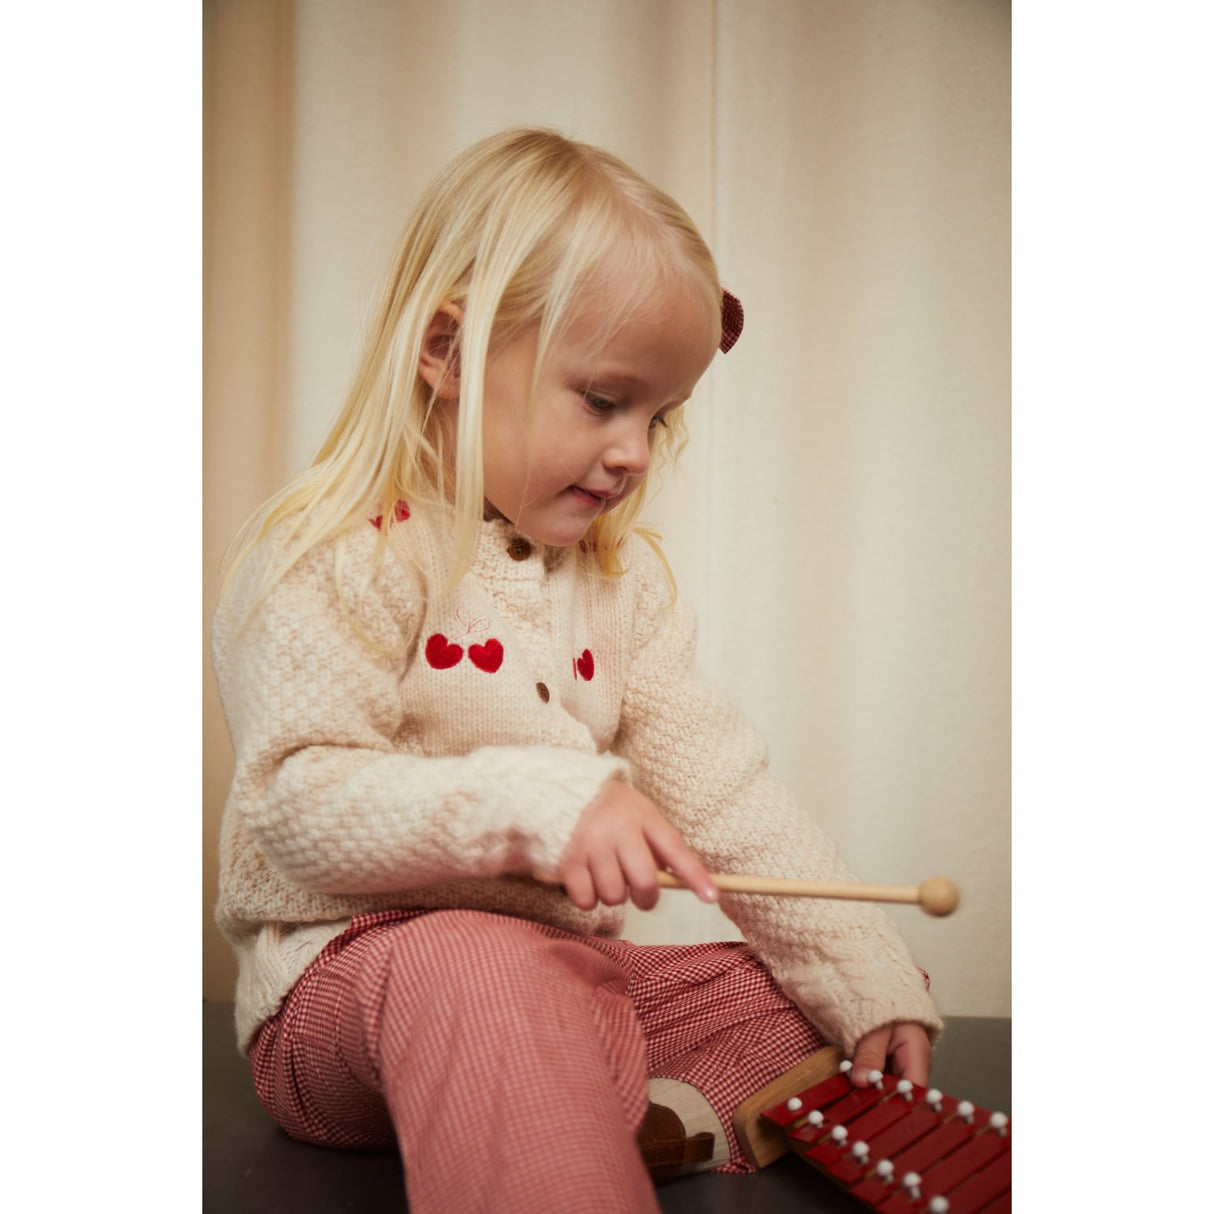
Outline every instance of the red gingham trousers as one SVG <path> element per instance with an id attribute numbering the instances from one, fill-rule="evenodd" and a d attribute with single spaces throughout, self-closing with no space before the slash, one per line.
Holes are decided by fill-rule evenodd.
<path id="1" fill-rule="evenodd" d="M 325 949 L 297 983 L 277 1015 L 261 1027 L 250 1051 L 256 1089 L 264 1106 L 293 1138 L 328 1146 L 364 1149 L 399 1144 L 412 1214 L 657 1213 L 656 1197 L 634 1140 L 647 1106 L 647 1079 L 660 1076 L 682 1080 L 702 1092 L 726 1128 L 732 1158 L 720 1171 L 748 1172 L 730 1124 L 735 1105 L 825 1043 L 743 943 L 641 947 L 624 941 L 580 936 L 538 923 L 473 910 L 426 913 L 388 912 L 360 916 Z"/>

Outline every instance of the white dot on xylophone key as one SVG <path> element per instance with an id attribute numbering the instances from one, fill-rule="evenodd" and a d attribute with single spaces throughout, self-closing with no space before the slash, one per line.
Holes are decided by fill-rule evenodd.
<path id="1" fill-rule="evenodd" d="M 824 1122 L 824 1115 L 818 1110 L 813 1110 L 808 1115 L 807 1120 L 809 1125 L 814 1128 L 820 1128 Z"/>
<path id="2" fill-rule="evenodd" d="M 874 1069 L 868 1072 L 868 1079 L 870 1084 L 878 1090 L 883 1090 L 883 1086 L 882 1081 L 883 1077 L 882 1072 Z"/>
<path id="3" fill-rule="evenodd" d="M 794 1096 L 787 1101 L 786 1104 L 787 1109 L 792 1112 L 798 1112 L 803 1106 L 802 1100 L 798 1097 Z"/>
<path id="4" fill-rule="evenodd" d="M 887 1159 L 883 1159 L 877 1163 L 876 1172 L 879 1179 L 887 1183 L 892 1181 L 895 1169 L 893 1163 Z"/>
<path id="5" fill-rule="evenodd" d="M 928 1206 L 929 1214 L 947 1214 L 949 1207 L 949 1203 L 947 1198 L 941 1195 L 937 1195 L 932 1198 Z"/>
<path id="6" fill-rule="evenodd" d="M 896 1088 L 897 1092 L 903 1096 L 905 1100 L 910 1101 L 913 1093 L 913 1084 L 908 1080 L 904 1079 L 899 1081 Z"/>
<path id="7" fill-rule="evenodd" d="M 997 1111 L 991 1113 L 988 1124 L 1002 1136 L 1006 1136 L 1009 1120 L 1006 1114 Z"/>
<path id="8" fill-rule="evenodd" d="M 840 1073 L 849 1073 L 851 1070 L 853 1065 L 851 1061 L 845 1059 L 840 1062 L 839 1067 Z"/>
<path id="9" fill-rule="evenodd" d="M 920 1190 L 921 1178 L 918 1173 L 912 1171 L 904 1174 L 902 1180 L 903 1186 L 906 1188 L 911 1199 L 917 1201 L 921 1195 Z"/>
<path id="10" fill-rule="evenodd" d="M 847 1137 L 847 1130 L 845 1126 L 841 1125 L 835 1125 L 831 1131 L 831 1136 L 838 1146 L 842 1147 L 846 1143 Z"/>
<path id="11" fill-rule="evenodd" d="M 852 1148 L 852 1153 L 856 1160 L 861 1165 L 867 1165 L 868 1161 L 868 1145 L 862 1141 L 857 1141 Z"/>
<path id="12" fill-rule="evenodd" d="M 966 1099 L 958 1103 L 957 1111 L 959 1116 L 968 1124 L 973 1124 L 974 1120 L 975 1106 Z"/>
<path id="13" fill-rule="evenodd" d="M 942 1093 L 937 1089 L 934 1088 L 927 1091 L 925 1098 L 926 1102 L 937 1112 L 942 1112 Z"/>

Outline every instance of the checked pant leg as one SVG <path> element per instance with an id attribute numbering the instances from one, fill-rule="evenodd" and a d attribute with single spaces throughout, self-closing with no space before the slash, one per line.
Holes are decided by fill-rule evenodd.
<path id="1" fill-rule="evenodd" d="M 658 1206 L 634 1138 L 647 1106 L 645 1042 L 626 991 L 627 977 L 612 958 L 566 932 L 502 916 L 460 911 L 426 914 L 355 940 L 300 984 L 319 1015 L 308 1049 L 329 1054 L 322 1066 L 301 1064 L 296 1048 L 290 1087 L 308 1108 L 308 1135 L 374 1134 L 375 1122 L 366 1093 L 376 1094 L 403 1154 L 410 1207 L 418 1214 L 508 1214 L 546 1210 L 610 1214 L 635 1211 L 656 1214 Z"/>
<path id="2" fill-rule="evenodd" d="M 764 966 L 744 944 L 731 942 L 717 944 L 637 948 L 629 991 L 645 1033 L 650 1076 L 679 1080 L 697 1089 L 712 1106 L 726 1131 L 730 1153 L 730 1161 L 716 1170 L 733 1174 L 755 1170 L 742 1153 L 731 1124 L 736 1106 L 777 1077 L 828 1043 L 779 987 Z"/>

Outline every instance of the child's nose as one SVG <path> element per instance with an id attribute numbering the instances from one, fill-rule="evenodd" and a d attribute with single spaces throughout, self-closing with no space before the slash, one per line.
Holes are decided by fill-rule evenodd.
<path id="1" fill-rule="evenodd" d="M 614 436 L 615 440 L 605 456 L 605 461 L 609 467 L 620 469 L 632 475 L 642 475 L 648 468 L 650 461 L 651 433 L 648 424 L 639 424 L 630 420 L 629 424 Z"/>

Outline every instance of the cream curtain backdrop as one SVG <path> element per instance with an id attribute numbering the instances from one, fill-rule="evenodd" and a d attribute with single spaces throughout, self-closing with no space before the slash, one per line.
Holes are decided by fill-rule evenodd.
<path id="1" fill-rule="evenodd" d="M 613 150 L 680 200 L 702 228 L 748 317 L 742 341 L 712 368 L 688 410 L 692 439 L 680 469 L 652 508 L 682 589 L 700 614 L 700 660 L 745 709 L 769 744 L 773 771 L 790 785 L 864 880 L 912 884 L 939 872 L 960 882 L 963 907 L 949 920 L 893 909 L 946 1015 L 1010 1015 L 1010 10 L 1003 0 L 290 0 L 208 0 L 204 7 L 204 540 L 206 619 L 213 613 L 220 555 L 242 518 L 308 459 L 342 399 L 367 311 L 410 202 L 441 165 L 470 141 L 511 124 L 544 124 Z M 234 967 L 212 922 L 218 825 L 232 760 L 208 662 L 204 727 L 204 994 L 230 999 Z M 641 941 L 686 941 L 735 934 L 719 914 L 674 891 L 653 914 L 630 916 L 630 935 Z"/>

